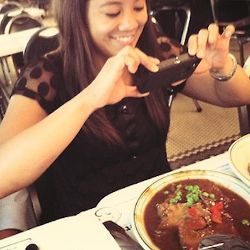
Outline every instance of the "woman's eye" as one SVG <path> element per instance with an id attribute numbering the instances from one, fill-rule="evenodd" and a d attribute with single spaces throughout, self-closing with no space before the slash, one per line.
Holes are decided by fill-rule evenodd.
<path id="1" fill-rule="evenodd" d="M 111 13 L 106 13 L 105 15 L 112 18 L 116 17 L 121 13 L 119 12 L 111 12 L 113 13 L 109 12 Z"/>
<path id="2" fill-rule="evenodd" d="M 133 9 L 137 12 L 139 12 L 143 10 L 144 8 L 144 6 L 138 7 L 140 6 L 136 7 Z"/>

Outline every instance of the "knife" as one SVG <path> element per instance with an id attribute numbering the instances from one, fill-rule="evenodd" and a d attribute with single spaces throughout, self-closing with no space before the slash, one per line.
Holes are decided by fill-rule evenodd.
<path id="1" fill-rule="evenodd" d="M 139 243 L 134 240 L 126 233 L 125 229 L 120 226 L 114 222 L 112 221 L 105 221 L 103 223 L 106 228 L 114 238 L 122 250 L 143 250 L 143 249 L 139 244 Z"/>

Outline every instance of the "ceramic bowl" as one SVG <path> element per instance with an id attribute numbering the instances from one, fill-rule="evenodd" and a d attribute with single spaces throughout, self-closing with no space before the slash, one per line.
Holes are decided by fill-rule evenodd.
<path id="1" fill-rule="evenodd" d="M 133 213 L 132 224 L 133 232 L 137 240 L 144 249 L 148 250 L 152 250 L 159 249 L 152 241 L 149 236 L 147 232 L 144 217 L 145 213 L 145 209 L 153 197 L 165 187 L 169 184 L 172 183 L 188 179 L 207 179 L 215 183 L 220 185 L 233 191 L 243 198 L 250 206 L 250 198 L 249 200 L 250 191 L 245 184 L 238 179 L 230 175 L 216 171 L 208 170 L 184 170 L 169 174 L 164 177 L 158 180 L 149 186 L 142 192 L 137 201 L 135 205 Z"/>
<path id="2" fill-rule="evenodd" d="M 229 155 L 229 161 L 232 168 L 234 172 L 244 183 L 250 187 L 250 134 L 248 134 L 244 136 L 235 141 L 230 147 L 228 151 Z"/>

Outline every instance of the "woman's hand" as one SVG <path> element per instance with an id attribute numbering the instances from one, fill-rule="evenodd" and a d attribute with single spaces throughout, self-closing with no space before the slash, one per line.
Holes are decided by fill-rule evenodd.
<path id="1" fill-rule="evenodd" d="M 225 66 L 228 59 L 229 47 L 230 43 L 230 39 L 235 30 L 234 25 L 228 25 L 225 29 L 221 35 L 219 31 L 218 25 L 214 24 L 210 24 L 208 29 L 204 29 L 200 30 L 198 34 L 190 36 L 188 43 L 188 51 L 190 55 L 196 55 L 200 58 L 202 58 L 201 62 L 196 69 L 194 73 L 198 74 L 206 71 L 210 69 L 221 69 Z"/>
<path id="2" fill-rule="evenodd" d="M 125 97 L 143 97 L 149 94 L 147 93 L 143 94 L 139 92 L 137 88 L 133 83 L 133 79 L 131 75 L 135 73 L 137 69 L 140 64 L 144 65 L 147 69 L 154 72 L 158 70 L 158 65 L 160 61 L 145 54 L 137 48 L 126 46 L 116 55 L 108 59 L 99 73 L 93 82 L 89 85 L 88 89 L 91 90 L 96 102 L 96 108 L 102 107 L 108 104 L 113 104 L 120 101 Z"/>

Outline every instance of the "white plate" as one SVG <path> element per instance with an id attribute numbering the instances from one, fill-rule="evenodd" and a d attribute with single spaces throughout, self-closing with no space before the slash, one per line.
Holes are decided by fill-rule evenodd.
<path id="1" fill-rule="evenodd" d="M 248 170 L 248 164 L 250 167 L 250 134 L 248 134 L 244 136 L 235 141 L 230 147 L 228 151 L 229 153 L 229 161 L 232 168 L 234 172 L 244 183 L 250 187 L 250 174 Z"/>

